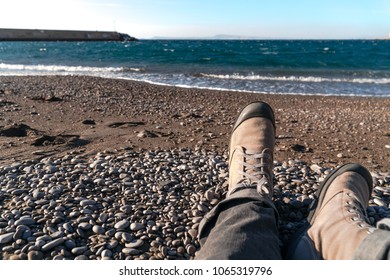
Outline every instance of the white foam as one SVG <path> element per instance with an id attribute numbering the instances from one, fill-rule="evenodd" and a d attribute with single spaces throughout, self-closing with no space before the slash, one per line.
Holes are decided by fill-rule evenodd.
<path id="1" fill-rule="evenodd" d="M 226 75 L 214 74 L 205 74 L 201 73 L 200 75 L 207 78 L 222 79 L 245 80 L 249 80 L 254 81 L 258 80 L 265 81 L 283 81 L 306 82 L 312 82 L 316 83 L 325 82 L 353 83 L 362 83 L 383 84 L 390 84 L 390 78 L 334 78 L 330 78 L 310 76 L 271 76 L 253 75 L 255 74 L 250 75 L 230 74 Z"/>
<path id="2" fill-rule="evenodd" d="M 83 73 L 98 73 L 117 72 L 130 71 L 139 72 L 143 70 L 139 68 L 110 67 L 99 67 L 77 66 L 53 65 L 32 65 L 14 64 L 10 64 L 0 63 L 0 70 L 3 70 L 3 72 L 10 71 L 16 71 L 20 72 L 22 71 L 31 72 L 28 74 L 32 74 L 35 72 L 41 73 L 44 72 L 49 72 L 57 74 L 60 73 L 65 73 L 71 74 L 78 73 L 82 74 Z M 8 72 L 3 74 L 9 74 Z M 20 74 L 19 72 L 14 74 Z"/>

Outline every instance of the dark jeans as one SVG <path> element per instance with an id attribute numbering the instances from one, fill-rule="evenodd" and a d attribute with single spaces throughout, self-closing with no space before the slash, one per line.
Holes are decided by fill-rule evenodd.
<path id="1" fill-rule="evenodd" d="M 262 197 L 253 189 L 244 189 L 235 193 L 220 203 L 207 214 L 206 214 L 199 227 L 199 236 L 201 247 L 200 251 L 196 254 L 196 259 L 230 260 L 253 259 L 278 260 L 282 259 L 281 250 L 281 244 L 278 234 L 278 214 L 272 202 L 268 199 Z M 379 229 L 368 235 L 363 241 L 355 254 L 355 259 L 390 259 L 390 219 L 384 219 Z"/>
<path id="2" fill-rule="evenodd" d="M 260 196 L 255 189 L 244 189 L 235 193 L 220 203 L 207 214 L 202 221 L 199 228 L 199 233 L 201 248 L 195 259 L 212 259 L 217 260 L 236 259 L 282 259 L 280 245 L 280 241 L 278 235 L 277 216 L 277 212 L 271 201 Z"/>

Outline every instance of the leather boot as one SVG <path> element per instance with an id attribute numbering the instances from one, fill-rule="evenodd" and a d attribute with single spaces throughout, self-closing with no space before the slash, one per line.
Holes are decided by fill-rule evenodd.
<path id="1" fill-rule="evenodd" d="M 259 193 L 264 194 L 271 198 L 273 190 L 272 178 L 273 160 L 273 154 L 275 143 L 275 120 L 273 110 L 267 103 L 261 102 L 256 102 L 248 105 L 242 110 L 236 121 L 231 135 L 229 153 L 229 189 L 228 196 L 243 188 L 255 188 Z"/>
<path id="2" fill-rule="evenodd" d="M 330 174 L 323 182 L 317 192 L 317 199 L 313 204 L 307 220 L 307 224 L 300 230 L 292 241 L 287 254 L 287 259 L 352 259 L 356 250 L 366 236 L 376 229 L 369 224 L 366 212 L 369 199 L 372 189 L 372 177 L 368 170 L 362 166 L 357 164 L 347 164 L 340 167 Z"/>

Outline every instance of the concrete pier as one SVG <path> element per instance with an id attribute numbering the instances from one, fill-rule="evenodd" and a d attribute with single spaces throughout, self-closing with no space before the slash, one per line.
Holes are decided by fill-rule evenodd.
<path id="1" fill-rule="evenodd" d="M 0 41 L 136 41 L 137 39 L 126 34 L 116 32 L 94 31 L 83 31 L 61 30 L 52 30 L 30 29 L 0 29 Z"/>

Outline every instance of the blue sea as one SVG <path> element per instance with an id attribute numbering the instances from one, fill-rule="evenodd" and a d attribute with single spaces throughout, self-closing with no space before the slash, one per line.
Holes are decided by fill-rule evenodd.
<path id="1" fill-rule="evenodd" d="M 0 75 L 85 75 L 142 81 L 151 83 L 192 88 L 200 88 L 254 92 L 273 94 L 291 94 L 390 97 L 390 40 L 141 40 L 136 42 L 0 42 Z"/>

